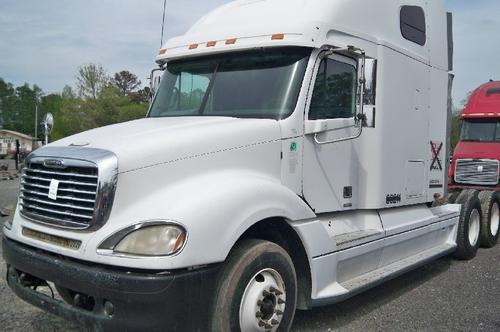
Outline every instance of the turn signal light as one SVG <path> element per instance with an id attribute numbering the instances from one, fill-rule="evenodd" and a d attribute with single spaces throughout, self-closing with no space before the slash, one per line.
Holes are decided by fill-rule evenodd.
<path id="1" fill-rule="evenodd" d="M 278 34 L 276 34 L 272 35 L 271 39 L 274 40 L 283 40 L 284 38 L 284 34 L 282 33 Z"/>
<path id="2" fill-rule="evenodd" d="M 167 50 L 165 49 L 160 49 L 159 54 L 159 55 L 163 55 L 166 54 Z"/>

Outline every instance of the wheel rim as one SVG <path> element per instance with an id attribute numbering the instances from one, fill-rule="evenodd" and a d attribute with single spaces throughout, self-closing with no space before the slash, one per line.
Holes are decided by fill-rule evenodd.
<path id="1" fill-rule="evenodd" d="M 469 238 L 469 242 L 471 246 L 475 246 L 477 243 L 479 237 L 480 229 L 480 215 L 479 210 L 475 209 L 471 212 L 469 222 L 469 231 L 468 236 Z"/>
<path id="2" fill-rule="evenodd" d="M 495 202 L 492 206 L 490 216 L 490 231 L 492 236 L 495 237 L 497 234 L 499 229 L 500 221 L 500 211 L 499 206 L 497 202 Z"/>
<path id="3" fill-rule="evenodd" d="M 277 330 L 282 320 L 285 311 L 286 301 L 286 290 L 284 282 L 282 278 L 278 272 L 272 269 L 264 269 L 253 276 L 247 285 L 243 295 L 240 307 L 240 327 L 241 331 L 246 332 L 268 331 L 273 332 Z"/>

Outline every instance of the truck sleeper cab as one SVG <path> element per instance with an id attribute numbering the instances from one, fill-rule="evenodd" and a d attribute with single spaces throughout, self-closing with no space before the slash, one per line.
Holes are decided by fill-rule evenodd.
<path id="1" fill-rule="evenodd" d="M 184 35 L 167 41 L 157 59 L 163 73 L 147 118 L 88 131 L 60 140 L 32 153 L 24 170 L 16 213 L 4 227 L 3 250 L 8 267 L 7 282 L 18 296 L 38 307 L 97 330 L 246 331 L 289 331 L 296 310 L 337 302 L 440 256 L 452 253 L 465 260 L 474 257 L 479 243 L 481 206 L 475 193 L 463 192 L 453 205 L 434 198 L 445 195 L 447 167 L 432 168 L 436 157 L 444 161 L 445 149 L 434 153 L 429 143 L 445 144 L 447 136 L 447 93 L 450 86 L 447 23 L 444 1 L 379 1 L 347 0 L 306 2 L 300 0 L 234 1 L 206 15 Z M 55 300 L 35 290 L 52 283 L 65 301 Z M 258 15 L 260 22 L 243 26 L 241 22 Z"/>

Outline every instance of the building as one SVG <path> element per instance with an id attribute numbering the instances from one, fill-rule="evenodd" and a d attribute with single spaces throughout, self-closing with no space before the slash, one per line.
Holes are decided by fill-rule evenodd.
<path id="1" fill-rule="evenodd" d="M 16 140 L 19 140 L 20 150 L 21 154 L 26 154 L 30 153 L 33 149 L 33 137 L 18 132 L 2 129 L 0 129 L 0 158 L 9 154 L 15 154 L 16 150 Z"/>

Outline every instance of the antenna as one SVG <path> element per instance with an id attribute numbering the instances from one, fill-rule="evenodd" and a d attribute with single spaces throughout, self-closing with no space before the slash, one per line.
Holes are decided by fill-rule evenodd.
<path id="1" fill-rule="evenodd" d="M 165 20 L 166 8 L 167 0 L 164 0 L 163 11 L 162 25 L 161 34 L 161 40 L 160 49 L 163 45 L 164 29 L 165 24 Z"/>

